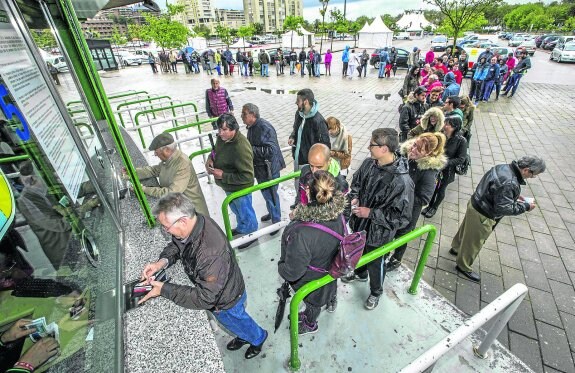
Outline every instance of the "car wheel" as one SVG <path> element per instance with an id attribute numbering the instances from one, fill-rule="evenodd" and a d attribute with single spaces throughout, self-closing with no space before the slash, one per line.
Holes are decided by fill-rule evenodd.
<path id="1" fill-rule="evenodd" d="M 123 63 L 126 68 L 128 66 L 128 62 L 127 61 L 123 61 L 125 62 Z"/>
<path id="2" fill-rule="evenodd" d="M 550 53 L 549 56 L 549 60 L 552 61 L 553 61 L 553 53 Z"/>
<path id="3" fill-rule="evenodd" d="M 374 64 L 374 68 L 377 69 L 379 69 L 380 65 L 380 61 L 376 61 Z"/>
<path id="4" fill-rule="evenodd" d="M 561 58 L 561 54 L 557 59 L 557 62 L 560 63 L 562 62 Z"/>

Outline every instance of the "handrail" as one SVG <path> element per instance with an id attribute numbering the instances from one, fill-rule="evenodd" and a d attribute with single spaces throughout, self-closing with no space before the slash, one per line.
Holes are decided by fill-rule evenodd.
<path id="1" fill-rule="evenodd" d="M 400 371 L 401 373 L 424 372 L 431 372 L 437 360 L 447 353 L 447 352 L 494 318 L 498 317 L 479 346 L 473 346 L 473 351 L 476 356 L 485 359 L 490 347 L 514 313 L 528 292 L 528 288 L 523 283 L 517 283 L 473 316 L 465 321 L 462 325 L 421 355 Z"/>
<path id="2" fill-rule="evenodd" d="M 210 123 L 217 121 L 219 119 L 216 117 L 212 118 L 210 118 L 198 121 L 199 122 L 190 123 L 183 125 L 167 129 L 164 132 L 166 133 L 175 132 L 186 129 L 199 126 L 203 124 Z M 199 127 L 200 132 L 201 134 L 201 130 Z"/>
<path id="3" fill-rule="evenodd" d="M 238 198 L 252 193 L 256 191 L 268 188 L 276 185 L 282 182 L 292 179 L 299 178 L 301 174 L 301 171 L 296 171 L 275 179 L 254 185 L 250 187 L 232 193 L 226 196 L 222 204 L 221 210 L 224 223 L 225 231 L 227 237 L 230 242 L 233 238 L 232 234 L 228 207 L 231 201 Z"/>
<path id="4" fill-rule="evenodd" d="M 4 157 L 0 157 L 0 164 L 11 163 L 27 160 L 29 159 L 29 156 L 27 155 L 18 155 L 16 156 Z"/>
<path id="5" fill-rule="evenodd" d="M 117 94 L 112 95 L 107 97 L 109 101 L 110 100 L 129 96 L 143 94 L 150 94 L 146 91 L 132 91 L 134 92 L 129 92 Z M 65 104 L 68 107 L 76 104 L 80 104 L 84 103 L 80 100 L 75 100 L 77 101 L 71 101 Z"/>
<path id="6" fill-rule="evenodd" d="M 417 287 L 422 276 L 428 256 L 431 250 L 437 231 L 436 227 L 428 224 L 414 230 L 382 246 L 375 250 L 363 255 L 360 259 L 356 267 L 357 268 L 361 267 L 379 258 L 405 244 L 427 233 L 428 234 L 412 281 L 408 292 L 413 295 L 417 293 Z M 302 366 L 298 356 L 298 327 L 299 317 L 298 312 L 301 301 L 310 293 L 328 284 L 335 279 L 329 274 L 321 278 L 311 281 L 299 289 L 294 295 L 290 303 L 290 331 L 291 353 L 290 359 L 288 366 L 291 371 L 297 371 Z"/>
<path id="7" fill-rule="evenodd" d="M 160 111 L 171 109 L 175 117 L 175 109 L 179 108 L 183 108 L 187 106 L 192 106 L 196 110 L 188 115 L 185 115 L 185 117 L 195 115 L 196 117 L 196 122 L 200 121 L 199 120 L 199 115 L 198 108 L 196 104 L 191 102 L 180 104 L 172 105 L 160 108 L 144 110 L 137 113 L 134 117 L 134 123 L 137 129 L 144 150 L 146 147 L 144 138 L 140 128 L 139 117 L 148 114 L 154 114 Z M 154 123 L 157 124 L 167 122 L 165 121 Z M 168 118 L 168 122 L 174 118 Z"/>
<path id="8" fill-rule="evenodd" d="M 194 152 L 190 154 L 189 159 L 191 162 L 196 156 L 208 153 L 210 153 L 212 149 L 210 148 L 206 148 Z"/>
<path id="9" fill-rule="evenodd" d="M 119 104 L 116 108 L 116 113 L 117 113 L 121 123 L 122 127 L 126 128 L 125 127 L 125 124 L 121 113 L 120 108 L 125 106 L 146 102 L 150 103 L 150 106 L 152 106 L 152 102 L 150 101 L 154 101 L 167 98 L 169 101 L 171 105 L 173 101 L 170 96 L 165 95 L 165 96 L 150 97 L 133 101 L 123 102 Z"/>

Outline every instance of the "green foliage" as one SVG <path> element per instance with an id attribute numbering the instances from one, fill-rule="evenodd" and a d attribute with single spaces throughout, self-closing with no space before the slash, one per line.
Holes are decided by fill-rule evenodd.
<path id="1" fill-rule="evenodd" d="M 396 24 L 396 23 L 399 19 L 399 18 L 391 16 L 390 14 L 385 14 L 381 16 L 381 17 L 385 25 L 393 31 L 397 30 L 398 28 Z"/>
<path id="2" fill-rule="evenodd" d="M 230 28 L 220 23 L 216 26 L 216 33 L 222 42 L 228 46 L 232 43 L 233 39 Z"/>
<path id="3" fill-rule="evenodd" d="M 480 15 L 482 16 L 485 9 L 492 6 L 498 6 L 503 0 L 423 0 L 428 4 L 436 6 L 445 17 L 441 25 L 451 30 L 454 36 L 453 45 L 456 46 L 457 36 L 463 31 L 471 29 L 475 24 Z"/>
<path id="4" fill-rule="evenodd" d="M 129 24 L 128 27 L 127 35 L 126 35 L 128 40 L 132 41 L 136 39 L 144 41 L 149 41 L 151 40 L 147 34 L 146 34 L 143 26 L 142 25 L 134 24 Z"/>
<path id="5" fill-rule="evenodd" d="M 375 19 L 375 17 L 361 16 L 356 19 L 356 21 L 357 23 L 362 25 L 363 26 L 367 21 L 370 25 Z M 385 24 L 385 19 L 384 22 Z"/>
<path id="6" fill-rule="evenodd" d="M 117 26 L 114 26 L 114 29 L 110 38 L 110 42 L 115 45 L 117 46 L 119 45 L 123 45 L 127 42 L 127 38 L 119 33 L 118 28 Z"/>
<path id="7" fill-rule="evenodd" d="M 178 22 L 171 20 L 169 16 L 163 16 L 157 17 L 146 14 L 144 16 L 148 25 L 142 26 L 142 40 L 153 40 L 159 47 L 171 49 L 176 48 L 180 48 L 187 43 L 187 38 L 192 35 L 187 27 Z"/>
<path id="8" fill-rule="evenodd" d="M 211 29 L 207 26 L 205 24 L 201 24 L 193 27 L 193 31 L 197 36 L 207 38 L 209 37 L 211 33 Z"/>
<path id="9" fill-rule="evenodd" d="M 292 15 L 288 16 L 284 19 L 283 28 L 286 31 L 298 31 L 300 27 L 304 24 L 304 20 L 303 17 L 299 16 L 290 16 Z"/>
<path id="10" fill-rule="evenodd" d="M 255 31 L 254 30 L 255 35 L 259 35 L 263 34 L 264 30 L 264 28 L 263 24 L 259 23 L 253 23 L 252 26 L 253 26 Z"/>
<path id="11" fill-rule="evenodd" d="M 40 48 L 52 48 L 58 46 L 54 36 L 51 31 L 52 30 L 46 29 L 41 30 L 31 30 L 32 37 L 36 44 Z"/>
<path id="12" fill-rule="evenodd" d="M 440 25 L 442 24 L 444 19 L 445 19 L 445 15 L 440 11 L 436 10 L 424 10 L 423 14 L 426 19 L 431 23 L 435 25 Z"/>
<path id="13" fill-rule="evenodd" d="M 185 5 L 167 4 L 167 13 L 170 17 L 184 12 L 185 10 Z"/>
<path id="14" fill-rule="evenodd" d="M 465 27 L 461 28 L 456 35 L 451 23 L 445 18 L 442 24 L 438 27 L 437 32 L 445 34 L 450 37 L 462 37 L 465 31 L 474 30 L 480 30 L 489 23 L 483 14 L 479 14 L 474 18 L 472 22 L 467 23 Z"/>
<path id="15" fill-rule="evenodd" d="M 563 29 L 566 32 L 574 32 L 575 30 L 575 16 L 574 16 L 567 19 L 564 24 Z"/>
<path id="16" fill-rule="evenodd" d="M 542 3 L 538 3 L 534 4 L 525 4 L 517 7 L 503 18 L 508 28 L 516 30 L 524 30 L 531 29 L 535 30 L 546 29 L 550 29 L 553 25 L 555 23 L 553 18 L 546 8 Z"/>
<path id="17" fill-rule="evenodd" d="M 240 37 L 245 38 L 243 39 L 248 38 L 254 35 L 255 33 L 255 28 L 252 26 L 254 25 L 243 25 L 245 26 L 240 26 L 237 31 L 237 35 Z"/>

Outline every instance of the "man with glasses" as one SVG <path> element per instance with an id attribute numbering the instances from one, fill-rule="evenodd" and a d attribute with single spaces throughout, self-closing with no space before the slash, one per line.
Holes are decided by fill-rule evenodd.
<path id="1" fill-rule="evenodd" d="M 352 215 L 349 224 L 354 232 L 367 231 L 367 236 L 364 254 L 368 253 L 393 240 L 398 230 L 406 227 L 410 222 L 414 196 L 414 184 L 409 174 L 409 167 L 407 159 L 397 154 L 399 144 L 397 131 L 390 128 L 380 128 L 373 131 L 370 143 L 368 147 L 371 157 L 365 160 L 354 175 L 349 194 L 352 210 Z M 356 270 L 355 274 L 342 278 L 342 282 L 350 282 L 354 280 L 366 281 L 369 273 L 370 287 L 370 294 L 364 305 L 366 309 L 372 310 L 378 305 L 379 299 L 383 291 L 383 282 L 385 275 L 385 266 L 382 256 L 372 262 Z"/>
<path id="2" fill-rule="evenodd" d="M 245 353 L 245 359 L 255 358 L 261 351 L 263 344 L 269 334 L 257 324 L 244 309 L 247 297 L 243 277 L 227 238 L 216 222 L 210 218 L 196 213 L 195 208 L 191 201 L 180 193 L 170 193 L 159 200 L 152 212 L 164 231 L 168 232 L 172 237 L 172 241 L 166 246 L 155 263 L 149 263 L 143 268 L 142 279 L 153 287 L 139 303 L 145 302 L 153 297 L 162 296 L 185 308 L 210 311 L 221 324 L 236 337 L 226 345 L 230 351 L 239 350 L 243 345 L 250 344 Z M 155 281 L 152 276 L 160 270 L 172 266 L 177 260 L 182 260 L 183 268 L 194 286 Z"/>
<path id="3" fill-rule="evenodd" d="M 162 197 L 171 192 L 177 192 L 184 193 L 194 204 L 198 212 L 205 216 L 209 216 L 209 211 L 194 168 L 191 161 L 178 149 L 171 134 L 167 133 L 162 133 L 154 138 L 149 147 L 160 160 L 161 164 L 135 169 L 140 180 L 156 177 L 160 186 L 142 186 L 143 192 L 147 195 L 158 198 Z M 128 178 L 125 174 L 124 178 Z"/>
<path id="4" fill-rule="evenodd" d="M 492 168 L 483 176 L 469 202 L 465 216 L 453 240 L 449 253 L 457 256 L 456 264 L 456 270 L 469 279 L 476 282 L 480 282 L 480 275 L 474 272 L 472 266 L 482 247 L 500 220 L 505 216 L 513 216 L 522 214 L 528 211 L 532 211 L 536 206 L 533 199 L 521 196 L 521 185 L 526 185 L 525 180 L 534 177 L 545 171 L 546 166 L 544 160 L 535 156 L 524 156 L 519 159 L 508 164 L 498 165 Z"/>
<path id="5" fill-rule="evenodd" d="M 214 150 L 206 162 L 206 169 L 209 174 L 214 176 L 216 184 L 222 188 L 227 195 L 245 189 L 254 185 L 254 176 L 253 153 L 251 145 L 245 136 L 239 132 L 239 125 L 232 114 L 222 114 L 217 121 L 218 135 Z M 237 228 L 232 229 L 233 235 L 250 234 L 258 229 L 258 222 L 252 204 L 252 195 L 250 194 L 235 199 L 230 202 L 230 208 L 236 216 Z M 243 249 L 250 245 L 253 241 L 237 247 Z"/>
<path id="6" fill-rule="evenodd" d="M 457 96 L 448 96 L 445 101 L 443 108 L 444 113 L 446 118 L 447 117 L 453 115 L 458 115 L 461 119 L 463 122 L 463 113 L 459 107 L 460 107 L 461 103 L 461 99 Z"/>

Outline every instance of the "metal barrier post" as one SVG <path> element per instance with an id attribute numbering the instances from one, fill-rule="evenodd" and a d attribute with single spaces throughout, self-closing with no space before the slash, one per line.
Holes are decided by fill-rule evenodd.
<path id="1" fill-rule="evenodd" d="M 24 161 L 29 159 L 29 156 L 27 155 L 19 155 L 15 156 L 5 157 L 0 157 L 0 164 L 11 163 L 20 161 Z"/>
<path id="2" fill-rule="evenodd" d="M 291 371 L 297 371 L 301 366 L 298 350 L 298 329 L 299 317 L 298 313 L 299 305 L 304 298 L 312 292 L 335 280 L 331 275 L 327 275 L 319 279 L 311 281 L 299 289 L 294 295 L 290 303 L 290 327 L 291 357 L 288 365 Z M 410 232 L 394 240 L 375 250 L 363 255 L 355 268 L 361 267 L 369 263 L 403 245 L 427 233 L 428 233 L 428 238 L 426 242 L 427 254 L 428 254 L 432 244 L 427 248 L 428 242 L 432 243 L 436 233 L 436 228 L 432 225 L 425 225 Z M 421 272 L 419 276 L 414 276 L 412 283 L 410 288 L 410 294 L 415 294 L 411 289 L 416 289 L 420 279 L 428 256 L 422 253 L 418 264 L 418 268 Z"/>

